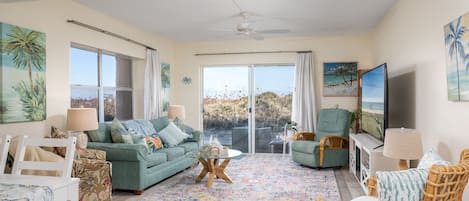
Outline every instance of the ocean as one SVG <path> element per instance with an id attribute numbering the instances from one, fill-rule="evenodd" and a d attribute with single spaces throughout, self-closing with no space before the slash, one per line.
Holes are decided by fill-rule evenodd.
<path id="1" fill-rule="evenodd" d="M 373 111 L 378 111 L 382 113 L 384 110 L 384 103 L 382 102 L 362 102 L 362 109 L 370 111 L 370 110 Z"/>
<path id="2" fill-rule="evenodd" d="M 331 86 L 338 85 L 344 83 L 344 80 L 342 76 L 338 76 L 335 74 L 325 74 L 324 77 L 324 84 L 327 86 Z M 355 75 L 346 75 L 345 78 L 346 81 L 350 81 L 351 77 L 353 81 L 355 81 L 357 80 L 357 76 Z"/>

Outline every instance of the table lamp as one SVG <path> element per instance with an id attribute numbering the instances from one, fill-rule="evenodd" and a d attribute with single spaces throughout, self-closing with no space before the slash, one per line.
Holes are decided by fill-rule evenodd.
<path id="1" fill-rule="evenodd" d="M 415 160 L 421 158 L 423 154 L 422 148 L 421 135 L 417 131 L 413 129 L 399 128 L 386 129 L 384 145 L 383 155 L 390 158 L 399 159 L 399 170 L 404 170 L 408 169 L 407 160 Z"/>
<path id="2" fill-rule="evenodd" d="M 98 129 L 97 112 L 95 108 L 69 108 L 67 114 L 67 130 L 76 131 L 80 131 L 80 134 L 77 135 L 77 148 L 84 149 L 86 149 L 88 140 L 87 136 L 83 131 L 95 130 Z"/>
<path id="3" fill-rule="evenodd" d="M 176 118 L 182 121 L 185 120 L 185 109 L 183 105 L 170 105 L 168 111 L 168 118 L 174 121 Z"/>

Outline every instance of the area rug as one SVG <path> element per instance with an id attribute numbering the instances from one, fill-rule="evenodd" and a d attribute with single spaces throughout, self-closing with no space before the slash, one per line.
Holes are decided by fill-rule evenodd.
<path id="1" fill-rule="evenodd" d="M 277 200 L 287 201 L 310 200 L 314 201 L 319 197 L 329 201 L 340 201 L 340 195 L 333 170 L 329 169 L 317 170 L 301 166 L 292 162 L 291 158 L 280 154 L 257 154 L 253 155 L 247 155 L 239 159 L 232 159 L 225 172 L 232 178 L 233 183 L 229 184 L 220 179 L 215 179 L 212 189 L 206 188 L 207 177 L 203 179 L 201 183 L 195 183 L 196 178 L 200 172 L 201 166 L 187 170 L 172 177 L 148 189 L 140 196 L 134 196 L 127 201 L 177 201 L 175 200 L 184 201 L 188 200 L 192 201 L 233 200 L 239 201 L 244 200 L 268 201 Z"/>

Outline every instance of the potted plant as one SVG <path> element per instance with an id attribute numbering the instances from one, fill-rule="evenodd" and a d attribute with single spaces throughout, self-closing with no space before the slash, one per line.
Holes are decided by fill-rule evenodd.
<path id="1" fill-rule="evenodd" d="M 361 108 L 359 108 L 350 113 L 350 128 L 351 128 L 353 133 L 359 133 L 360 131 L 360 122 L 362 111 L 361 113 Z"/>

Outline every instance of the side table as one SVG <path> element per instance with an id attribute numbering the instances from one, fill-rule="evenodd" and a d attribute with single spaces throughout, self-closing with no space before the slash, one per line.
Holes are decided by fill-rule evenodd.
<path id="1" fill-rule="evenodd" d="M 286 148 L 285 150 L 283 149 L 284 145 L 284 141 L 283 140 L 278 138 L 274 138 L 274 139 L 270 141 L 269 146 L 270 144 L 271 153 L 281 153 L 286 154 L 284 153 L 289 153 L 289 143 L 286 144 Z M 281 147 L 281 150 L 279 150 L 277 149 Z"/>

